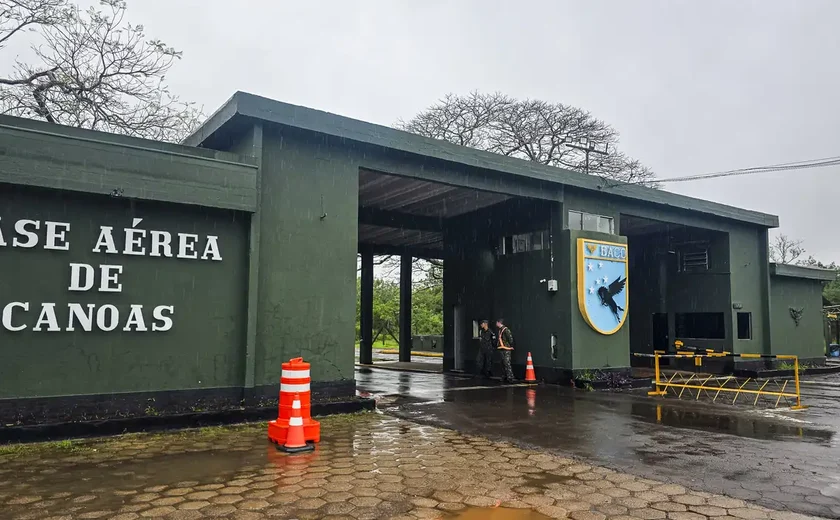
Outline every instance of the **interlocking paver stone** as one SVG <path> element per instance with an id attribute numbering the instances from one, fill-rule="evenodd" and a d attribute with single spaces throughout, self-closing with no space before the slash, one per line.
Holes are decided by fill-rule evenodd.
<path id="1" fill-rule="evenodd" d="M 649 480 L 573 460 L 383 416 L 373 415 L 327 418 L 322 423 L 323 439 L 316 452 L 291 456 L 279 453 L 266 442 L 264 425 L 212 429 L 212 443 L 200 429 L 156 435 L 132 435 L 92 441 L 81 441 L 72 455 L 36 446 L 13 456 L 0 453 L 0 475 L 16 474 L 19 478 L 0 478 L 0 502 L 13 518 L 50 519 L 90 518 L 191 520 L 202 518 L 252 519 L 265 518 L 371 518 L 442 518 L 471 509 L 506 507 L 536 511 L 550 518 L 642 520 L 718 518 L 800 520 L 804 517 L 761 509 L 740 499 L 693 491 L 678 485 Z M 782 498 L 806 499 L 808 489 L 792 487 L 775 492 Z M 76 485 L 71 492 L 62 483 L 69 477 Z M 756 492 L 739 487 L 740 494 Z"/>

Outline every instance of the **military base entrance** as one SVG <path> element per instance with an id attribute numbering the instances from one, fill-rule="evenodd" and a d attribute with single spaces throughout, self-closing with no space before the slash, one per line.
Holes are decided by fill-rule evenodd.
<path id="1" fill-rule="evenodd" d="M 633 185 L 609 183 L 599 178 L 479 151 L 244 93 L 237 93 L 181 146 L 1 117 L 4 156 L 0 161 L 0 266 L 7 275 L 0 280 L 2 319 L 0 343 L 8 348 L 0 372 L 0 413 L 6 422 L 32 423 L 93 416 L 97 417 L 259 405 L 277 396 L 282 362 L 301 355 L 312 365 L 312 399 L 351 400 L 355 394 L 354 356 L 357 259 L 360 254 L 360 363 L 371 362 L 374 255 L 400 257 L 399 361 L 411 361 L 411 265 L 414 258 L 443 260 L 442 371 L 474 372 L 479 321 L 504 317 L 517 336 L 512 365 L 521 378 L 529 350 L 540 380 L 563 383 L 581 369 L 630 373 L 634 354 L 669 350 L 677 340 L 706 349 L 757 354 L 794 354 L 817 362 L 823 355 L 819 288 L 826 275 L 816 270 L 769 264 L 767 231 L 779 225 L 777 217 Z"/>

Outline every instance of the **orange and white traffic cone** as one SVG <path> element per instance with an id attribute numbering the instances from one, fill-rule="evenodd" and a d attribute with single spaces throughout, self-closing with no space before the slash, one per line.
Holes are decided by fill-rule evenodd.
<path id="1" fill-rule="evenodd" d="M 295 393 L 294 400 L 292 406 L 292 413 L 289 422 L 288 432 L 285 443 L 281 446 L 278 446 L 278 449 L 287 453 L 297 453 L 308 452 L 314 450 L 314 445 L 306 442 L 305 437 L 303 421 L 301 414 L 301 406 L 299 393 Z"/>
<path id="2" fill-rule="evenodd" d="M 532 357 L 530 352 L 528 352 L 525 379 L 526 382 L 536 382 L 535 372 L 533 364 Z"/>

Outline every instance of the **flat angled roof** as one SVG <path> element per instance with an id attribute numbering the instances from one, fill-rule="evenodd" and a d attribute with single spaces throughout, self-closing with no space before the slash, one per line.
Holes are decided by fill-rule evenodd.
<path id="1" fill-rule="evenodd" d="M 789 264 L 784 264 L 770 263 L 770 275 L 809 279 L 827 282 L 835 280 L 837 277 L 836 271 L 829 269 L 801 266 Z"/>
<path id="2" fill-rule="evenodd" d="M 696 212 L 765 227 L 778 227 L 779 220 L 777 216 L 721 204 L 633 184 L 621 184 L 604 189 L 599 177 L 461 146 L 399 130 L 309 108 L 294 105 L 239 91 L 237 92 L 192 135 L 185 140 L 186 145 L 199 146 L 237 115 L 258 119 L 284 126 L 301 129 L 349 140 L 473 167 L 496 171 L 515 176 L 564 185 L 584 190 Z"/>

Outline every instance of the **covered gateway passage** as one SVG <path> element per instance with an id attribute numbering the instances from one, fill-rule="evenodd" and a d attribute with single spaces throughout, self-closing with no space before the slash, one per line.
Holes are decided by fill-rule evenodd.
<path id="1" fill-rule="evenodd" d="M 360 307 L 360 364 L 373 364 L 373 342 L 382 331 L 373 329 L 374 256 L 393 255 L 400 257 L 399 362 L 394 367 L 411 362 L 412 330 L 411 318 L 412 268 L 414 258 L 456 261 L 465 257 L 482 257 L 477 269 L 484 272 L 484 280 L 468 294 L 462 294 L 453 302 L 447 301 L 447 281 L 451 279 L 449 263 L 444 264 L 444 327 L 450 329 L 451 334 L 443 334 L 452 341 L 444 341 L 444 368 L 448 370 L 465 370 L 473 364 L 477 343 L 468 339 L 476 337 L 479 319 L 493 320 L 501 310 L 493 304 L 494 286 L 504 287 L 504 281 L 490 277 L 498 254 L 511 253 L 516 249 L 548 249 L 547 219 L 549 203 L 531 198 L 514 196 L 496 191 L 442 183 L 391 174 L 363 168 L 359 172 L 359 218 L 358 241 L 361 260 Z M 465 307 L 464 298 L 484 302 L 482 308 Z M 516 231 L 522 238 L 518 241 L 512 240 Z"/>

